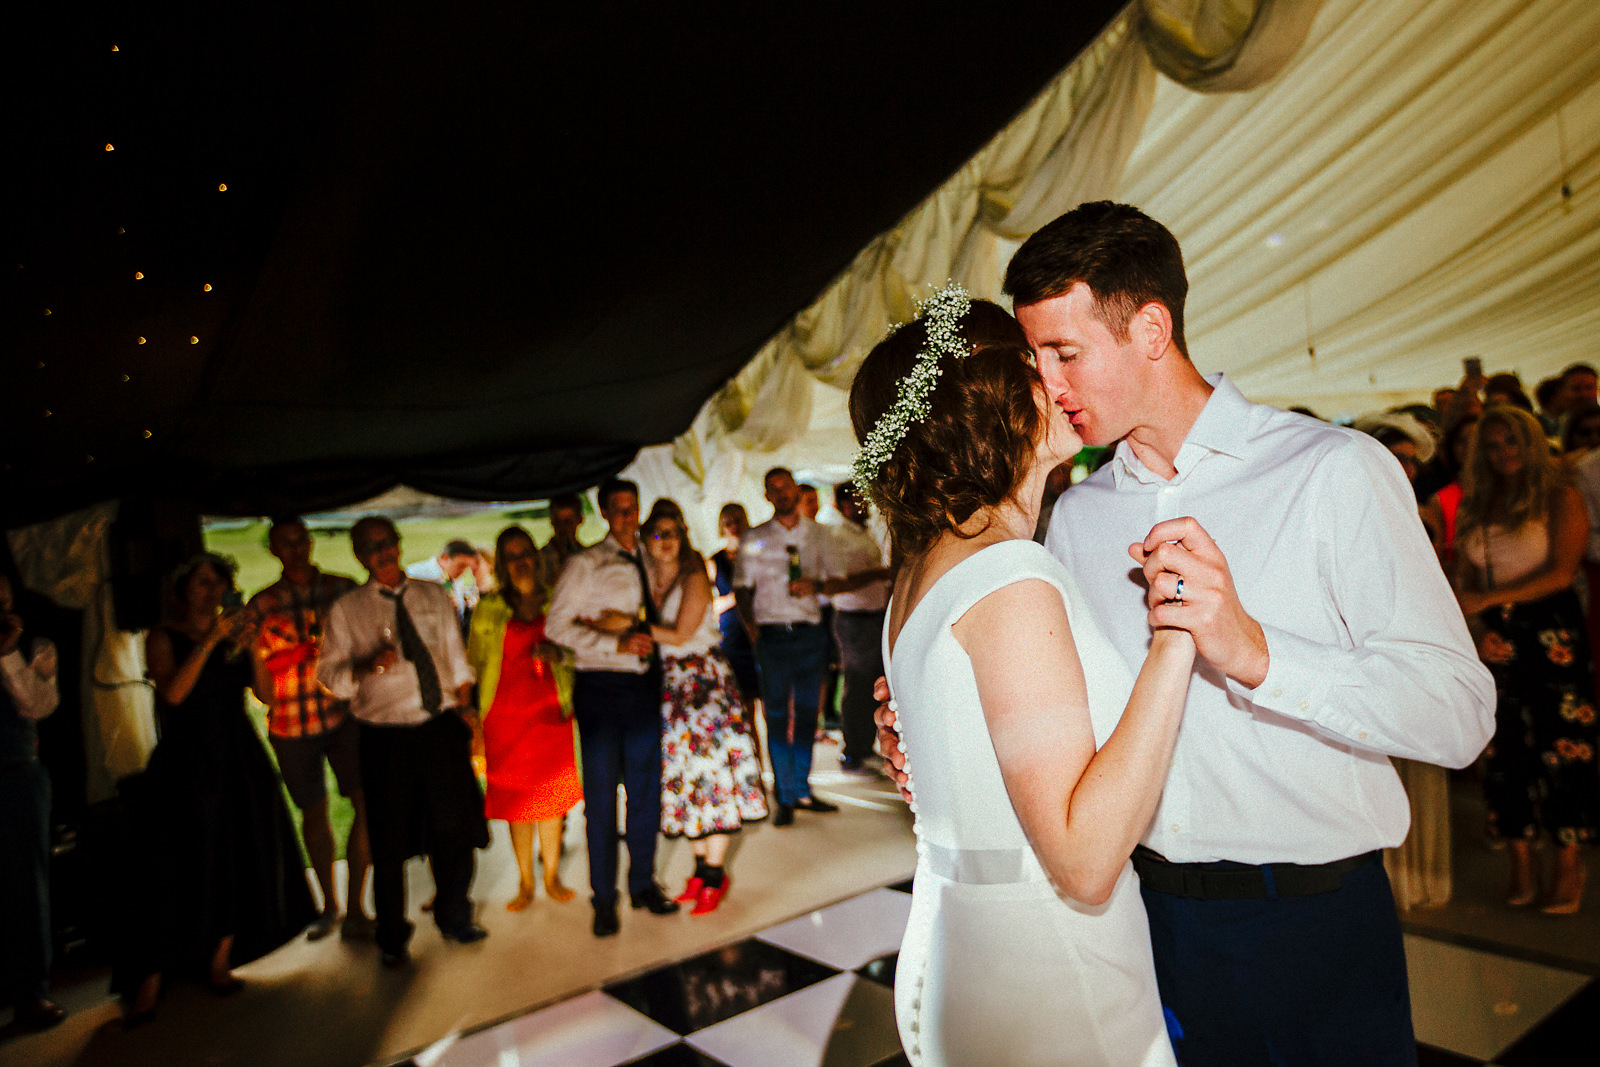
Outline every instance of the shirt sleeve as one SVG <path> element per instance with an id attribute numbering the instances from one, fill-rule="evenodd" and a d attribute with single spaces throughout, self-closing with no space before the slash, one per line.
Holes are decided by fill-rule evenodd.
<path id="1" fill-rule="evenodd" d="M 1230 687 L 1260 707 L 1306 723 L 1360 748 L 1449 767 L 1465 767 L 1477 757 L 1493 734 L 1495 693 L 1492 677 L 1479 660 L 1462 615 L 1423 530 L 1412 493 L 1401 472 L 1381 446 L 1362 437 L 1335 451 L 1318 464 L 1321 485 L 1305 527 L 1291 533 L 1319 540 L 1317 573 L 1306 576 L 1322 586 L 1302 593 L 1331 597 L 1347 638 L 1336 646 L 1319 642 L 1263 623 L 1269 651 L 1269 670 L 1261 685 L 1252 691 L 1230 680 Z M 1276 617 L 1291 617 L 1286 606 Z"/>
<path id="2" fill-rule="evenodd" d="M 350 601 L 347 596 L 334 603 L 329 610 L 324 630 L 317 669 L 317 679 L 336 699 L 349 700 L 356 695 L 358 688 L 354 675 L 351 621 L 349 617 Z"/>
<path id="3" fill-rule="evenodd" d="M 732 588 L 737 589 L 741 588 L 750 589 L 755 585 L 754 579 L 749 570 L 749 566 L 755 553 L 755 540 L 747 534 L 741 538 L 740 547 L 734 562 L 732 581 Z"/>
<path id="4" fill-rule="evenodd" d="M 447 700 L 459 686 L 472 684 L 476 679 L 475 672 L 467 660 L 465 644 L 455 610 L 455 603 L 449 592 L 440 586 L 435 586 L 428 591 L 438 590 L 434 610 L 440 613 L 442 639 L 448 670 L 439 672 L 442 680 L 448 677 L 449 681 L 446 690 Z"/>
<path id="5" fill-rule="evenodd" d="M 596 611 L 589 595 L 590 577 L 594 567 L 592 553 L 584 552 L 571 558 L 558 579 L 546 620 L 546 635 L 551 641 L 576 651 L 616 651 L 617 636 L 601 633 L 577 621 L 579 617 Z"/>
<path id="6" fill-rule="evenodd" d="M 58 707 L 59 695 L 54 674 L 46 676 L 35 670 L 33 665 L 25 661 L 20 650 L 14 650 L 0 658 L 0 678 L 16 706 L 18 712 L 23 718 L 37 721 L 50 715 Z"/>

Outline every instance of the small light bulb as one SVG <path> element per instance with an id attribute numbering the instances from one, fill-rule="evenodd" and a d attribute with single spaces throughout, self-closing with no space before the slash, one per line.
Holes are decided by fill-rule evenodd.
<path id="1" fill-rule="evenodd" d="M 103 149 L 107 152 L 111 152 L 115 150 L 114 145 L 110 143 L 106 143 Z"/>
<path id="2" fill-rule="evenodd" d="M 191 336 L 190 341 L 191 344 L 198 344 L 200 339 L 196 336 Z"/>
<path id="3" fill-rule="evenodd" d="M 227 187 L 226 183 L 219 183 L 218 187 L 218 191 L 226 191 Z"/>
<path id="4" fill-rule="evenodd" d="M 142 345 L 146 343 L 146 338 L 143 336 L 139 336 L 137 339 L 137 343 Z"/>
<path id="5" fill-rule="evenodd" d="M 47 308 L 43 310 L 45 316 L 50 316 L 52 313 L 51 309 Z"/>
<path id="6" fill-rule="evenodd" d="M 212 287 L 210 283 L 205 283 L 202 287 L 203 292 L 208 292 L 212 291 Z"/>
<path id="7" fill-rule="evenodd" d="M 147 439 L 151 437 L 152 435 L 151 431 L 147 430 L 143 430 L 143 437 Z"/>
<path id="8" fill-rule="evenodd" d="M 130 376 L 125 374 L 121 376 L 122 382 L 126 383 L 130 381 Z"/>
<path id="9" fill-rule="evenodd" d="M 86 463 L 91 463 L 94 461 L 94 457 L 91 455 L 86 455 Z"/>
<path id="10" fill-rule="evenodd" d="M 126 231 L 124 227 L 118 226 L 116 232 L 120 235 L 125 235 Z"/>
<path id="11" fill-rule="evenodd" d="M 43 417 L 49 417 L 52 415 L 52 411 L 46 408 L 43 413 Z"/>
<path id="12" fill-rule="evenodd" d="M 117 45 L 113 44 L 111 47 L 111 52 L 119 52 L 120 50 Z"/>
<path id="13" fill-rule="evenodd" d="M 135 271 L 134 276 L 135 280 L 141 280 L 145 277 L 142 271 Z"/>

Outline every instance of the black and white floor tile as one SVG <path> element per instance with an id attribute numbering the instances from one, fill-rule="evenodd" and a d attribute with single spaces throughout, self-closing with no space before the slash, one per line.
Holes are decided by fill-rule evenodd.
<path id="1" fill-rule="evenodd" d="M 773 927 L 753 937 L 613 983 L 415 1056 L 422 1067 L 881 1067 L 904 1064 L 893 1016 L 894 964 L 910 907 L 909 883 L 866 893 Z M 1484 1065 L 1531 1067 L 1594 1062 L 1593 1020 L 1600 1017 L 1600 981 L 1590 975 L 1408 933 L 1406 942 L 1421 1067 Z"/>

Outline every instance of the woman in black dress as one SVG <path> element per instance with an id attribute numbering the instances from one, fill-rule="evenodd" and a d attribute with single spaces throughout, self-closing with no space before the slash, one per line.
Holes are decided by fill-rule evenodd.
<path id="1" fill-rule="evenodd" d="M 167 623 L 150 631 L 146 645 L 148 673 L 157 694 L 159 739 L 146 770 L 128 792 L 145 878 L 136 878 L 129 895 L 130 912 L 113 978 L 113 991 L 122 995 L 129 1025 L 151 1018 L 164 973 L 174 970 L 199 976 L 220 994 L 241 988 L 231 969 L 261 957 L 296 936 L 316 915 L 297 841 L 274 768 L 246 713 L 245 688 L 270 693 L 270 680 L 249 650 L 253 633 L 246 615 L 235 608 L 223 611 L 225 601 L 236 599 L 231 561 L 206 553 L 179 568 L 172 577 Z"/>

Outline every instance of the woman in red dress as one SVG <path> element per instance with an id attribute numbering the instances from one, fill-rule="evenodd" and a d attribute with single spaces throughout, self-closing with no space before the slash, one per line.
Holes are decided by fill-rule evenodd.
<path id="1" fill-rule="evenodd" d="M 533 839 L 537 827 L 547 896 L 560 903 L 574 895 L 559 879 L 563 819 L 583 796 L 575 762 L 572 724 L 563 711 L 555 673 L 561 650 L 544 638 L 544 611 L 548 597 L 540 583 L 538 554 L 530 534 L 514 525 L 500 533 L 495 547 L 495 572 L 499 590 L 482 598 L 473 613 L 467 655 L 477 674 L 487 770 L 486 817 L 507 820 L 520 874 L 519 894 L 506 905 L 511 912 L 525 909 L 534 898 Z"/>

